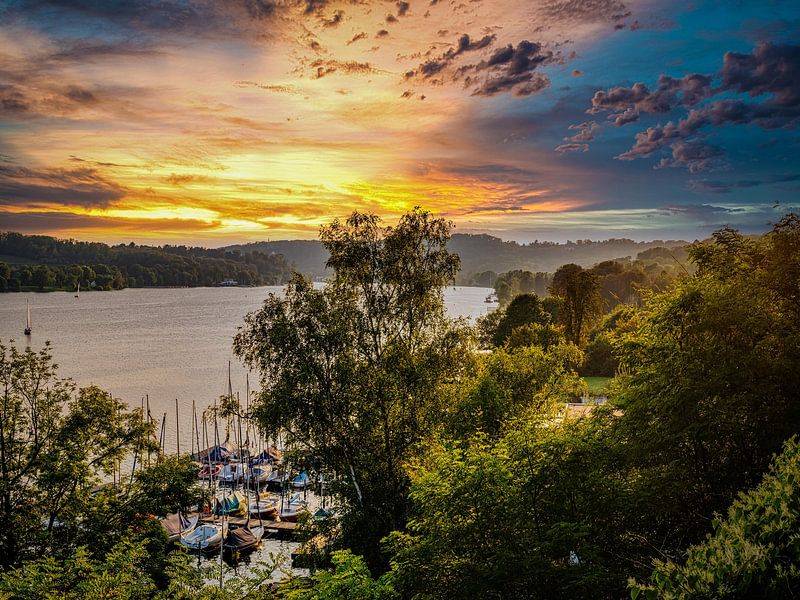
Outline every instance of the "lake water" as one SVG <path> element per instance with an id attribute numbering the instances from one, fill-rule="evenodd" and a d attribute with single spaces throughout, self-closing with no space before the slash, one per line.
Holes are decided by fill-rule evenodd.
<path id="1" fill-rule="evenodd" d="M 259 308 L 269 293 L 282 293 L 282 287 L 240 288 L 127 289 L 122 291 L 82 293 L 78 299 L 68 292 L 0 294 L 0 340 L 6 345 L 12 338 L 20 348 L 27 344 L 23 334 L 26 300 L 30 301 L 33 330 L 29 345 L 37 350 L 49 339 L 60 376 L 72 378 L 78 386 L 97 385 L 133 406 L 139 406 L 143 397 L 148 394 L 152 416 L 160 420 L 166 412 L 165 450 L 170 453 L 176 449 L 175 421 L 175 400 L 178 400 L 181 421 L 180 442 L 182 452 L 190 449 L 192 400 L 196 403 L 198 413 L 227 391 L 228 360 L 232 363 L 233 392 L 245 393 L 245 370 L 232 353 L 232 339 L 245 314 Z M 490 288 L 452 287 L 444 290 L 448 315 L 473 319 L 497 307 L 484 302 Z M 251 389 L 258 389 L 256 377 L 251 375 Z"/>

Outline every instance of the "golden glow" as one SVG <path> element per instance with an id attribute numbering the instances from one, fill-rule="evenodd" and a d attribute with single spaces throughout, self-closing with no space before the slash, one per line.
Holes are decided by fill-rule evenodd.
<path id="1" fill-rule="evenodd" d="M 486 165 L 500 165 L 514 173 L 532 167 L 514 154 L 513 144 L 487 151 L 470 133 L 471 126 L 515 99 L 472 97 L 459 81 L 407 81 L 403 74 L 452 47 L 463 32 L 476 39 L 490 31 L 498 37 L 493 47 L 474 55 L 479 61 L 493 49 L 531 37 L 536 22 L 548 24 L 536 34 L 543 43 L 592 37 L 609 28 L 599 23 L 559 22 L 528 3 L 505 0 L 453 8 L 447 3 L 414 5 L 396 26 L 385 21 L 394 4 L 329 3 L 324 14 L 304 16 L 301 8 L 272 24 L 247 24 L 240 39 L 213 37 L 190 44 L 165 42 L 144 52 L 61 63 L 38 70 L 38 58 L 59 51 L 59 43 L 20 25 L 0 28 L 1 63 L 20 66 L 38 94 L 32 109 L 40 114 L 25 126 L 0 130 L 9 153 L 26 168 L 52 174 L 46 184 L 65 188 L 55 197 L 3 206 L 0 213 L 69 215 L 71 219 L 47 227 L 55 235 L 111 240 L 142 239 L 236 241 L 284 237 L 315 238 L 319 225 L 355 210 L 373 211 L 391 219 L 419 204 L 463 224 L 487 222 L 513 213 L 516 217 L 579 209 L 588 204 L 531 177 L 507 176 L 502 169 L 480 171 Z M 88 90 L 84 101 L 54 101 L 69 85 Z M 335 27 L 324 24 L 340 8 L 345 19 Z M 549 155 L 540 160 L 558 171 L 557 158 Z M 69 189 L 86 190 L 71 197 Z"/>

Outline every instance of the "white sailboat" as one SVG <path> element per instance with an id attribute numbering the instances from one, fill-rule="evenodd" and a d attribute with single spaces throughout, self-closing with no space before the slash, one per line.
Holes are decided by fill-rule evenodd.
<path id="1" fill-rule="evenodd" d="M 24 335 L 29 336 L 31 335 L 31 315 L 29 302 L 30 301 L 26 300 L 27 315 L 26 322 L 26 326 L 24 330 Z"/>
<path id="2" fill-rule="evenodd" d="M 77 285 L 76 293 L 74 296 L 75 298 L 79 298 L 80 288 L 80 282 L 78 282 Z"/>

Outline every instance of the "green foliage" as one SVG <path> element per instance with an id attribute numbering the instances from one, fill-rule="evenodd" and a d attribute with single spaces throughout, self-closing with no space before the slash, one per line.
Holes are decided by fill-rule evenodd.
<path id="1" fill-rule="evenodd" d="M 348 549 L 332 552 L 333 571 L 321 570 L 316 572 L 310 581 L 293 581 L 279 592 L 278 597 L 287 600 L 389 600 L 396 597 L 390 575 L 385 575 L 377 579 L 373 579 L 365 562 L 361 557 L 353 555 Z"/>
<path id="2" fill-rule="evenodd" d="M 499 274 L 494 281 L 494 287 L 501 307 L 504 307 L 517 297 L 524 294 L 531 294 L 539 296 L 545 296 L 552 279 L 551 275 L 547 273 L 535 273 L 528 271 L 518 270 L 514 270 Z"/>
<path id="3" fill-rule="evenodd" d="M 260 371 L 262 391 L 255 413 L 266 430 L 286 430 L 289 443 L 323 459 L 326 465 L 342 476 L 335 488 L 346 509 L 342 522 L 344 537 L 374 565 L 381 560 L 379 539 L 393 529 L 404 526 L 408 480 L 402 464 L 417 452 L 417 443 L 436 429 L 445 414 L 447 391 L 472 362 L 468 327 L 445 318 L 442 289 L 455 276 L 459 260 L 445 249 L 451 225 L 417 209 L 402 218 L 396 227 L 382 227 L 376 216 L 354 213 L 344 224 L 337 221 L 322 230 L 321 239 L 330 253 L 329 264 L 335 275 L 322 290 L 297 275 L 287 286 L 285 297 L 269 296 L 260 311 L 249 315 L 235 340 L 235 353 Z"/>
<path id="4" fill-rule="evenodd" d="M 523 413 L 551 413 L 559 402 L 567 401 L 580 395 L 582 385 L 575 371 L 583 359 L 582 353 L 572 344 L 561 344 L 545 350 L 536 346 L 526 346 L 515 349 L 507 348 L 498 349 L 484 359 L 476 375 L 455 392 L 455 401 L 449 412 L 448 433 L 458 438 L 465 439 L 478 431 L 495 438 L 509 420 Z"/>
<path id="5" fill-rule="evenodd" d="M 428 458 L 415 470 L 412 492 L 413 509 L 407 532 L 394 533 L 386 542 L 393 553 L 392 570 L 394 585 L 401 597 L 435 599 L 488 598 L 612 598 L 624 588 L 624 575 L 609 554 L 611 533 L 619 525 L 606 510 L 620 492 L 614 480 L 603 477 L 603 463 L 611 459 L 601 434 L 589 420 L 570 421 L 560 425 L 552 413 L 525 413 L 500 441 L 491 445 L 484 437 L 434 448 Z"/>
<path id="6" fill-rule="evenodd" d="M 800 445 L 795 437 L 785 443 L 782 453 L 775 458 L 768 473 L 758 487 L 740 495 L 729 508 L 725 519 L 717 518 L 713 521 L 713 533 L 709 534 L 704 542 L 688 549 L 686 563 L 658 562 L 647 586 L 631 581 L 631 598 L 692 599 L 788 598 L 797 596 L 800 591 Z"/>
<path id="7" fill-rule="evenodd" d="M 668 557 L 678 557 L 687 544 L 698 542 L 707 531 L 707 522 L 713 514 L 726 508 L 740 491 L 756 484 L 785 439 L 800 430 L 800 350 L 800 308 L 797 287 L 800 259 L 800 223 L 791 215 L 760 239 L 747 238 L 728 229 L 716 233 L 712 241 L 695 245 L 690 252 L 698 267 L 697 275 L 680 280 L 672 291 L 647 297 L 643 309 L 623 323 L 614 337 L 621 357 L 621 372 L 613 394 L 625 417 L 618 419 L 615 436 L 627 463 L 633 494 L 642 510 L 628 521 L 641 546 L 632 551 L 645 557 L 655 548 Z M 641 572 L 639 565 L 631 565 L 632 573 Z"/>
<path id="8" fill-rule="evenodd" d="M 29 561 L 19 568 L 8 571 L 0 575 L 0 596 L 21 600 L 59 599 L 72 600 L 97 600 L 116 597 L 121 600 L 143 600 L 152 598 L 156 590 L 154 584 L 142 567 L 147 555 L 144 545 L 123 541 L 116 545 L 102 562 L 92 559 L 85 547 L 78 548 L 74 554 L 62 561 L 50 556 Z"/>
<path id="9" fill-rule="evenodd" d="M 595 320 L 601 315 L 603 308 L 603 301 L 601 296 L 598 276 L 591 271 L 587 271 L 575 264 L 568 264 L 559 268 L 554 275 L 550 289 L 551 293 L 560 299 L 559 314 L 559 319 L 568 340 L 579 346 L 584 343 L 586 334 Z"/>
<path id="10" fill-rule="evenodd" d="M 100 552 L 107 550 L 114 540 L 112 524 L 120 511 L 111 511 L 91 527 L 92 515 L 103 508 L 105 495 L 112 495 L 108 488 L 92 496 L 92 490 L 115 470 L 124 456 L 135 448 L 143 448 L 151 444 L 152 426 L 145 424 L 139 411 L 127 411 L 122 402 L 96 387 L 83 388 L 73 397 L 74 388 L 69 381 L 58 379 L 47 344 L 39 353 L 0 344 L 0 508 L 0 560 L 5 568 L 15 565 L 22 559 L 49 551 L 71 552 L 79 541 L 93 542 L 90 547 Z M 119 522 L 118 531 L 125 531 L 129 522 Z M 142 506 L 137 506 L 129 512 L 139 512 Z M 137 496 L 128 495 L 129 504 Z"/>
<path id="11" fill-rule="evenodd" d="M 534 294 L 521 294 L 513 299 L 506 308 L 496 310 L 500 315 L 495 327 L 491 334 L 491 341 L 496 346 L 501 346 L 511 335 L 513 330 L 523 325 L 547 325 L 550 320 L 549 314 L 545 311 L 539 298 Z"/>

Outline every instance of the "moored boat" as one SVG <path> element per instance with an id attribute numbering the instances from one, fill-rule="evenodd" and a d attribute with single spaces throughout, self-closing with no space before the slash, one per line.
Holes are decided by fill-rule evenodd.
<path id="1" fill-rule="evenodd" d="M 169 541 L 177 541 L 182 535 L 187 534 L 193 530 L 197 525 L 199 517 L 195 515 L 187 517 L 179 512 L 167 516 L 160 520 L 162 527 L 166 530 Z"/>
<path id="2" fill-rule="evenodd" d="M 238 463 L 231 463 L 224 465 L 219 475 L 218 479 L 220 483 L 233 485 L 242 482 L 246 475 L 247 467 Z"/>
<path id="3" fill-rule="evenodd" d="M 214 514 L 221 515 L 244 515 L 247 507 L 247 499 L 244 493 L 237 491 L 224 494 L 220 497 L 215 498 L 214 507 Z"/>
<path id="4" fill-rule="evenodd" d="M 253 517 L 272 520 L 277 516 L 280 504 L 280 499 L 270 496 L 268 496 L 250 503 L 249 508 L 250 515 Z"/>
<path id="5" fill-rule="evenodd" d="M 193 550 L 204 551 L 210 551 L 219 547 L 224 537 L 227 532 L 227 528 L 220 525 L 212 524 L 203 524 L 180 537 L 180 543 L 185 547 Z"/>
<path id="6" fill-rule="evenodd" d="M 206 465 L 201 468 L 198 473 L 198 478 L 206 480 L 213 478 L 217 478 L 222 470 L 222 464 L 212 464 L 210 465 Z"/>
<path id="7" fill-rule="evenodd" d="M 291 480 L 291 486 L 295 489 L 306 489 L 310 483 L 310 478 L 305 470 Z"/>
<path id="8" fill-rule="evenodd" d="M 289 501 L 287 505 L 282 507 L 280 511 L 280 520 L 288 522 L 296 522 L 304 515 L 308 514 L 307 506 L 305 502 L 300 500 L 300 494 L 295 494 Z"/>
<path id="9" fill-rule="evenodd" d="M 246 471 L 244 476 L 245 484 L 254 487 L 261 487 L 266 485 L 269 477 L 272 473 L 273 469 L 269 464 L 252 466 L 248 469 Z"/>
<path id="10" fill-rule="evenodd" d="M 239 553 L 252 550 L 256 548 L 264 535 L 264 526 L 247 526 L 230 529 L 225 537 L 223 544 L 223 550 L 232 553 Z"/>

